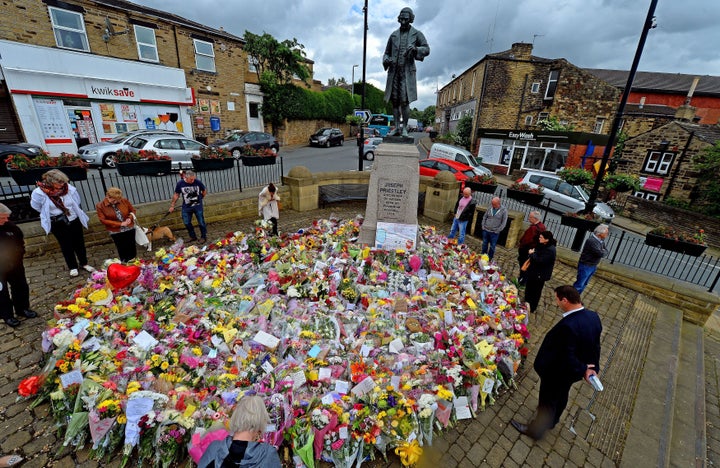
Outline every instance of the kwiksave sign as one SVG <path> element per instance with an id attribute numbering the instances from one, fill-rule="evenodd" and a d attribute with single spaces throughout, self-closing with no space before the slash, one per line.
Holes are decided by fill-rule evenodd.
<path id="1" fill-rule="evenodd" d="M 90 80 L 86 80 L 85 83 L 86 92 L 89 98 L 134 101 L 139 101 L 140 97 L 139 91 L 136 87 L 122 83 L 94 82 Z"/>

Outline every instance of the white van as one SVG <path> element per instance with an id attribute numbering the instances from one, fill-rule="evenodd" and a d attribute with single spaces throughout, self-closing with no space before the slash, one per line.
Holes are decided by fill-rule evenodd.
<path id="1" fill-rule="evenodd" d="M 462 148 L 440 143 L 434 143 L 428 153 L 428 158 L 435 158 L 448 159 L 462 163 L 472 167 L 474 172 L 478 175 L 492 175 L 491 171 L 480 164 L 477 158 L 470 152 Z"/>

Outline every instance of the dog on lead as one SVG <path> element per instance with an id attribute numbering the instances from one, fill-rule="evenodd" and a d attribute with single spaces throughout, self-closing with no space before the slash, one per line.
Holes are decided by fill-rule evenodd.
<path id="1" fill-rule="evenodd" d="M 151 251 L 152 249 L 153 242 L 160 239 L 165 238 L 169 239 L 171 242 L 175 242 L 175 237 L 169 227 L 165 226 L 155 226 L 150 228 L 142 228 L 146 235 L 149 241 L 147 245 L 147 251 Z"/>

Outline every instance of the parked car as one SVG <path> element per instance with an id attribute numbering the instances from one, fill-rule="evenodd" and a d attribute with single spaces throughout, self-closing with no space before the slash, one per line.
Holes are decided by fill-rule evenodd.
<path id="1" fill-rule="evenodd" d="M 436 158 L 453 160 L 470 166 L 472 167 L 476 175 L 482 176 L 483 175 L 491 176 L 493 172 L 481 165 L 477 158 L 470 152 L 462 148 L 440 143 L 434 143 L 428 153 L 428 158 Z"/>
<path id="2" fill-rule="evenodd" d="M 364 140 L 364 147 L 363 151 L 364 159 L 370 161 L 374 160 L 375 155 L 375 151 L 378 145 L 383 142 L 383 137 L 371 137 Z"/>
<path id="3" fill-rule="evenodd" d="M 190 139 L 182 135 L 139 135 L 129 140 L 123 149 L 132 152 L 137 153 L 141 150 L 152 150 L 160 155 L 169 156 L 172 161 L 171 165 L 172 169 L 177 170 L 183 168 L 188 169 L 192 167 L 191 157 L 200 155 L 200 150 L 207 146 L 195 140 Z"/>
<path id="4" fill-rule="evenodd" d="M 474 177 L 475 173 L 472 167 L 452 160 L 433 158 L 427 158 L 429 159 L 420 160 L 419 163 L 420 167 L 419 172 L 421 176 L 428 176 L 433 177 L 443 170 L 449 171 L 454 174 L 455 178 L 459 181 L 463 182 L 470 178 Z"/>
<path id="5" fill-rule="evenodd" d="M 310 146 L 323 146 L 327 148 L 337 145 L 342 146 L 344 142 L 344 136 L 341 130 L 337 128 L 324 127 L 316 131 L 314 134 L 310 136 L 309 141 Z"/>
<path id="6" fill-rule="evenodd" d="M 0 176 L 8 176 L 6 161 L 12 154 L 22 154 L 31 158 L 33 158 L 41 153 L 44 150 L 39 146 L 29 143 L 19 142 L 21 143 L 0 143 Z"/>
<path id="7" fill-rule="evenodd" d="M 236 131 L 229 134 L 225 139 L 217 140 L 209 145 L 225 148 L 230 152 L 236 160 L 242 155 L 242 148 L 247 146 L 258 149 L 270 148 L 276 155 L 279 150 L 280 145 L 277 139 L 272 135 L 264 132 L 254 131 Z"/>
<path id="8" fill-rule="evenodd" d="M 156 134 L 161 135 L 165 134 L 178 135 L 183 135 L 176 131 L 157 129 L 141 129 L 133 131 L 122 133 L 108 141 L 105 141 L 82 146 L 78 150 L 78 155 L 86 162 L 93 166 L 100 166 L 108 168 L 115 168 L 115 156 L 131 138 L 140 135 L 147 135 Z"/>
<path id="9" fill-rule="evenodd" d="M 525 183 L 534 188 L 540 185 L 542 185 L 546 199 L 550 200 L 549 209 L 560 212 L 572 212 L 576 213 L 584 209 L 589 198 L 589 194 L 580 186 L 574 186 L 564 181 L 558 175 L 535 171 L 529 171 L 517 182 Z M 607 221 L 611 221 L 615 216 L 614 212 L 611 207 L 604 203 L 598 202 L 593 210 L 596 215 Z"/>

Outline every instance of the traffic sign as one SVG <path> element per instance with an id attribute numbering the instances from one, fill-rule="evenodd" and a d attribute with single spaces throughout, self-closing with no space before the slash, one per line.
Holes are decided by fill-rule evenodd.
<path id="1" fill-rule="evenodd" d="M 372 114 L 369 110 L 360 110 L 356 109 L 355 111 L 354 109 L 354 115 L 363 119 L 363 123 L 367 124 L 368 122 L 369 124 Z"/>

